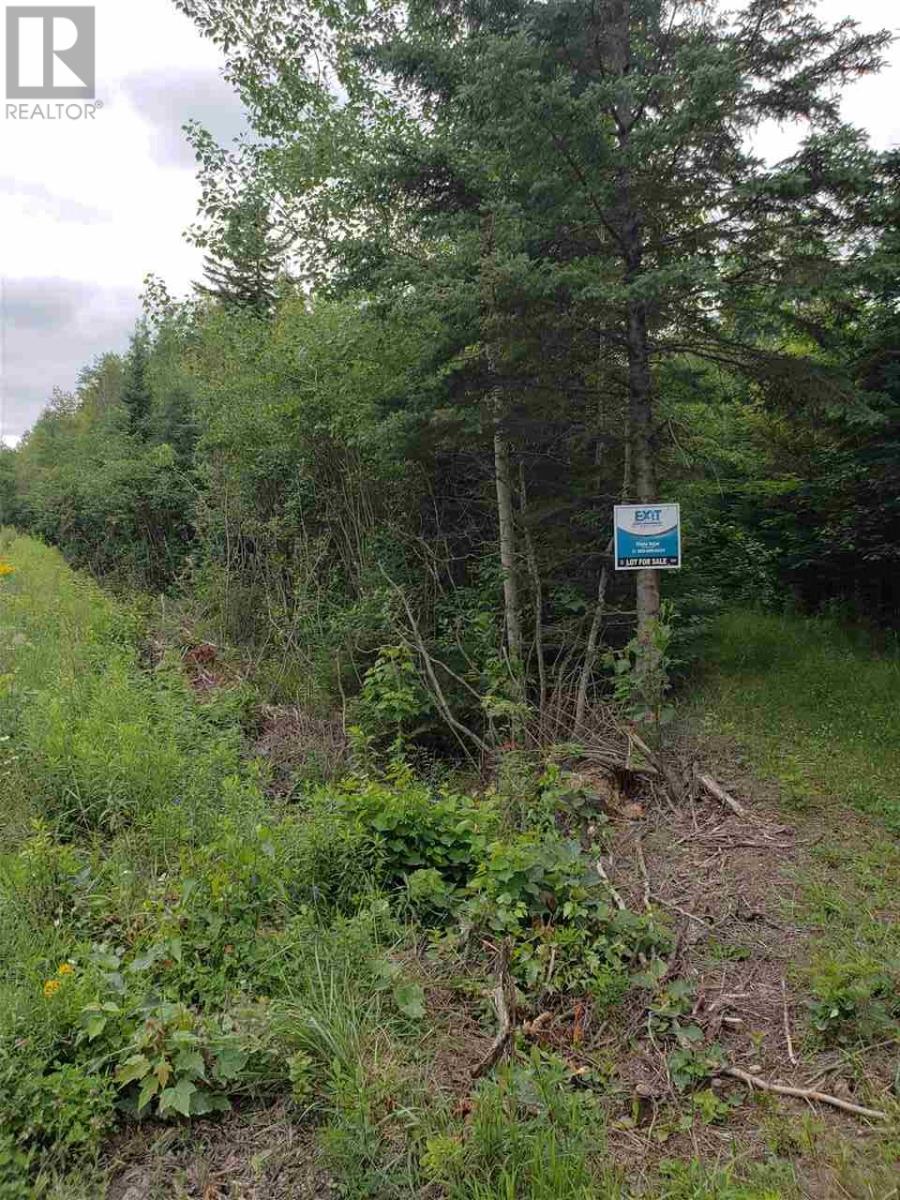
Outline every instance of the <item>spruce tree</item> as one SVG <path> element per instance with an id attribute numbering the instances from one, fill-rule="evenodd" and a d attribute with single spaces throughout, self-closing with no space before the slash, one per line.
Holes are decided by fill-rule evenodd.
<path id="1" fill-rule="evenodd" d="M 132 337 L 129 350 L 125 360 L 125 367 L 122 385 L 122 401 L 128 413 L 130 433 L 140 437 L 145 436 L 152 403 L 150 388 L 147 376 L 150 353 L 149 333 L 141 322 Z"/>
<path id="2" fill-rule="evenodd" d="M 461 274 L 477 282 L 483 271 L 480 230 L 488 217 L 495 232 L 490 271 L 503 284 L 494 289 L 495 328 L 527 322 L 555 307 L 579 352 L 592 345 L 600 372 L 618 380 L 625 395 L 633 500 L 659 501 L 658 460 L 663 432 L 658 413 L 660 368 L 668 360 L 700 359 L 749 376 L 760 393 L 788 385 L 799 403 L 852 404 L 852 381 L 814 355 L 799 355 L 785 332 L 811 294 L 839 294 L 871 232 L 873 192 L 880 186 L 881 163 L 860 134 L 840 123 L 839 94 L 844 84 L 878 68 L 889 34 L 863 34 L 851 19 L 830 25 L 818 19 L 812 0 L 753 0 L 731 13 L 712 0 L 411 0 L 380 8 L 368 21 L 365 8 L 351 1 L 273 0 L 265 5 L 266 23 L 249 27 L 237 0 L 177 0 L 224 47 L 252 114 L 276 146 L 266 148 L 283 187 L 293 180 L 308 223 L 321 232 L 325 270 L 338 266 L 350 283 L 404 303 L 413 289 L 421 302 L 478 312 L 478 282 L 466 300 Z M 753 137 L 767 120 L 796 125 L 805 140 L 794 155 L 773 167 L 752 150 Z M 653 669 L 652 640 L 661 602 L 659 572 L 636 571 L 636 608 L 645 659 Z M 512 395 L 543 374 L 543 361 L 519 361 L 508 383 Z M 301 27 L 315 30 L 319 56 L 308 55 L 285 31 Z M 495 349 L 485 395 L 506 368 Z M 340 78 L 349 103 L 316 80 Z M 323 197 L 320 221 L 309 223 L 310 198 Z M 571 399 L 560 389 L 558 419 L 565 422 Z M 330 46 L 330 76 L 319 74 L 319 57 Z M 467 344 L 447 345 L 448 359 Z"/>
<path id="3" fill-rule="evenodd" d="M 275 303 L 278 279 L 283 273 L 283 264 L 287 243 L 275 230 L 267 203 L 259 198 L 249 198 L 239 202 L 228 212 L 221 233 L 212 239 L 210 252 L 204 259 L 205 285 L 199 285 L 200 293 L 213 297 L 224 305 L 246 310 L 261 316 L 269 315 Z"/>

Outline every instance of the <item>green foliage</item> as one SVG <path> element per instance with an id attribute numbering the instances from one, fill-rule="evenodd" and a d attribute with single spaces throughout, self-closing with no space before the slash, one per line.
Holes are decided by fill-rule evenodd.
<path id="1" fill-rule="evenodd" d="M 420 719 L 430 711 L 431 704 L 421 684 L 411 651 L 407 646 L 387 646 L 380 649 L 375 662 L 366 672 L 358 699 L 359 720 L 366 735 L 374 737 L 393 734 L 395 748 L 402 747 L 404 729 L 408 730 L 410 722 Z"/>
<path id="2" fill-rule="evenodd" d="M 742 1173 L 735 1166 L 719 1170 L 707 1167 L 695 1160 L 690 1162 L 666 1161 L 661 1166 L 662 1186 L 658 1194 L 661 1200 L 786 1200 L 801 1195 L 793 1172 L 787 1164 L 755 1165 Z"/>
<path id="3" fill-rule="evenodd" d="M 648 727 L 655 739 L 659 738 L 661 729 L 675 718 L 675 710 L 672 704 L 664 703 L 671 688 L 671 674 L 675 663 L 669 653 L 673 635 L 671 605 L 664 605 L 659 618 L 652 621 L 642 635 L 631 639 L 621 652 L 608 654 L 606 660 L 613 673 L 613 693 L 623 710 L 631 719 Z"/>
<path id="4" fill-rule="evenodd" d="M 122 384 L 121 399 L 127 413 L 129 430 L 133 435 L 140 437 L 144 435 L 151 408 L 152 400 L 147 378 L 149 354 L 149 339 L 146 327 L 139 326 L 132 339 L 130 349 L 125 361 Z"/>
<path id="5" fill-rule="evenodd" d="M 708 1080 L 725 1062 L 724 1052 L 717 1043 L 707 1044 L 703 1031 L 693 1018 L 692 1013 L 696 994 L 694 987 L 685 980 L 677 978 L 659 986 L 658 982 L 666 967 L 662 960 L 656 959 L 643 975 L 635 981 L 653 989 L 654 993 L 648 1008 L 648 1026 L 663 1042 L 667 1042 L 673 1047 L 668 1056 L 668 1068 L 673 1081 L 679 1090 L 694 1088 Z"/>
<path id="6" fill-rule="evenodd" d="M 348 780 L 340 789 L 340 803 L 369 841 L 369 853 L 379 879 L 389 886 L 400 886 L 413 872 L 434 870 L 449 884 L 465 883 L 472 875 L 483 853 L 490 833 L 496 824 L 496 814 L 489 805 L 447 791 L 435 792 L 426 785 L 407 778 L 396 787 L 368 779 Z"/>
<path id="7" fill-rule="evenodd" d="M 561 838 L 558 834 L 525 833 L 507 840 L 491 842 L 468 887 L 473 897 L 467 909 L 468 919 L 494 934 L 512 938 L 512 968 L 524 987 L 576 993 L 591 993 L 600 1006 L 613 1005 L 627 991 L 629 966 L 640 953 L 650 953 L 666 944 L 668 938 L 648 919 L 616 907 L 578 843 Z"/>
<path id="8" fill-rule="evenodd" d="M 811 1014 L 812 1025 L 826 1043 L 872 1042 L 895 1031 L 900 1023 L 900 1003 L 897 998 L 897 970 L 885 970 L 879 962 L 845 963 L 833 964 L 818 973 L 814 981 L 815 1000 Z"/>
<path id="9" fill-rule="evenodd" d="M 200 291 L 225 305 L 244 309 L 261 318 L 269 315 L 275 303 L 279 278 L 283 272 L 283 260 L 290 239 L 279 235 L 274 227 L 269 206 L 262 197 L 247 196 L 220 217 L 219 226 L 213 235 L 208 234 L 201 240 L 212 250 L 204 259 L 204 272 L 207 283 Z"/>
<path id="10" fill-rule="evenodd" d="M 140 1115 L 151 1112 L 161 1117 L 189 1117 L 227 1110 L 230 1106 L 226 1093 L 244 1069 L 249 1056 L 238 1041 L 200 1028 L 194 1014 L 183 1005 L 163 1003 L 148 1011 L 128 1043 L 120 1052 L 114 1080 L 124 1092 L 124 1105 Z M 104 1030 L 97 1025 L 107 1016 L 103 1006 L 86 1010 L 86 1028 L 89 1036 L 99 1037 Z"/>

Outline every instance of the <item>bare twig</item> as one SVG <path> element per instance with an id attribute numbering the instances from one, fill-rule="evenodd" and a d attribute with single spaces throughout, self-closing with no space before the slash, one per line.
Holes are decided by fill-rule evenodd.
<path id="1" fill-rule="evenodd" d="M 757 1077 L 735 1067 L 727 1067 L 718 1072 L 719 1075 L 734 1078 L 744 1083 L 747 1087 L 813 1102 L 823 1103 L 849 1113 L 877 1120 L 887 1120 L 887 1114 L 879 1110 L 863 1107 L 829 1094 L 809 1089 L 777 1084 Z"/>
<path id="2" fill-rule="evenodd" d="M 786 981 L 782 978 L 781 983 L 781 987 L 783 1006 L 783 1021 L 786 1046 L 789 1060 L 792 1065 L 797 1065 L 798 1060 L 795 1054 L 792 1041 L 788 1003 Z"/>
<path id="3" fill-rule="evenodd" d="M 401 601 L 410 624 L 415 646 L 420 655 L 429 681 L 431 685 L 432 694 L 444 719 L 456 734 L 461 745 L 465 747 L 462 736 L 466 737 L 472 741 L 482 753 L 488 753 L 489 749 L 485 742 L 474 732 L 456 718 L 451 711 L 435 672 L 432 658 L 428 651 L 411 607 L 404 592 L 390 577 L 382 566 L 382 573 Z"/>
<path id="4" fill-rule="evenodd" d="M 606 595 L 609 577 L 608 563 L 604 563 L 600 575 L 597 598 L 580 675 L 576 702 L 575 725 L 576 734 L 583 728 L 588 690 L 597 655 L 597 645 L 606 605 Z M 610 538 L 603 555 L 613 554 L 614 539 Z"/>
<path id="5" fill-rule="evenodd" d="M 656 899 L 659 904 L 676 912 L 690 920 L 709 929 L 715 928 L 710 922 L 688 910 L 670 901 L 661 898 L 657 895 Z"/>

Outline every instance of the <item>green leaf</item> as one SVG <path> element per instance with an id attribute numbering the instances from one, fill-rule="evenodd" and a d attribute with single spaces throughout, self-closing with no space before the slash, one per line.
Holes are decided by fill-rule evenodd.
<path id="1" fill-rule="evenodd" d="M 171 1042 L 176 1046 L 184 1048 L 193 1046 L 198 1044 L 200 1039 L 197 1035 L 189 1030 L 176 1030 L 171 1035 Z"/>
<path id="2" fill-rule="evenodd" d="M 425 1016 L 424 992 L 421 986 L 415 983 L 409 982 L 396 986 L 394 990 L 395 1001 L 400 1011 L 409 1018 L 418 1020 Z"/>
<path id="3" fill-rule="evenodd" d="M 181 1079 L 175 1086 L 164 1090 L 160 1095 L 159 1102 L 159 1112 L 162 1114 L 171 1110 L 179 1113 L 188 1118 L 191 1114 L 191 1098 L 197 1090 L 196 1084 L 187 1079 Z"/>
<path id="4" fill-rule="evenodd" d="M 213 1112 L 226 1112 L 231 1110 L 231 1104 L 226 1096 L 205 1090 L 198 1090 L 191 1096 L 191 1116 L 201 1116 Z"/>
<path id="5" fill-rule="evenodd" d="M 155 1075 L 148 1075 L 143 1082 L 137 1100 L 137 1108 L 138 1112 L 146 1106 L 157 1092 L 159 1088 L 159 1081 Z"/>
<path id="6" fill-rule="evenodd" d="M 216 1058 L 215 1073 L 221 1081 L 230 1081 L 238 1078 L 246 1065 L 249 1057 L 248 1053 L 238 1047 L 232 1047 L 226 1046 L 217 1051 Z"/>
<path id="7" fill-rule="evenodd" d="M 119 1068 L 116 1073 L 116 1081 L 123 1085 L 142 1078 L 150 1071 L 151 1065 L 147 1057 L 141 1054 L 137 1054 L 129 1057 Z"/>
<path id="8" fill-rule="evenodd" d="M 203 1078 L 205 1073 L 205 1063 L 202 1055 L 199 1051 L 183 1050 L 175 1057 L 174 1066 L 177 1074 L 197 1078 Z"/>
<path id="9" fill-rule="evenodd" d="M 106 1027 L 108 1019 L 105 1015 L 94 1013 L 84 1017 L 84 1027 L 87 1033 L 89 1040 L 93 1040 L 101 1034 Z"/>

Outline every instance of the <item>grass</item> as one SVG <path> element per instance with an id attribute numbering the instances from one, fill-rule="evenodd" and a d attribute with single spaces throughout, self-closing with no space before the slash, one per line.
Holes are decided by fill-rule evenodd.
<path id="1" fill-rule="evenodd" d="M 796 905 L 786 918 L 804 928 L 806 948 L 794 964 L 794 984 L 809 996 L 805 1051 L 832 1054 L 842 1076 L 879 1091 L 892 1119 L 863 1145 L 822 1127 L 813 1141 L 816 1156 L 830 1167 L 832 1186 L 842 1195 L 877 1200 L 897 1195 L 900 1118 L 896 1097 L 900 1092 L 900 902 L 900 659 L 894 651 L 880 652 L 866 633 L 845 628 L 835 621 L 743 611 L 723 614 L 714 625 L 693 707 L 703 727 L 738 744 L 756 773 L 774 780 L 801 833 L 808 820 L 813 843 L 798 869 Z M 794 1125 L 779 1114 L 779 1137 L 788 1138 Z"/>
<path id="2" fill-rule="evenodd" d="M 634 1001 L 634 963 L 663 967 L 672 947 L 671 933 L 651 913 L 638 915 L 612 905 L 578 839 L 561 838 L 556 819 L 572 803 L 579 813 L 587 802 L 571 779 L 535 774 L 473 798 L 417 779 L 396 761 L 384 774 L 296 789 L 290 802 L 267 792 L 265 766 L 254 761 L 241 722 L 252 698 L 241 687 L 218 691 L 199 702 L 174 663 L 147 664 L 139 652 L 141 623 L 129 608 L 70 570 L 54 551 L 8 532 L 0 533 L 0 1200 L 107 1193 L 110 1136 L 120 1145 L 154 1142 L 153 1129 L 170 1127 L 169 1144 L 191 1151 L 195 1118 L 276 1110 L 282 1143 L 285 1125 L 315 1145 L 341 1196 L 365 1200 L 794 1200 L 793 1164 L 777 1153 L 766 1160 L 645 1162 L 627 1172 L 615 1151 L 626 1093 L 613 1070 L 575 1081 L 567 1046 L 530 1044 L 523 1036 L 511 1061 L 475 1085 L 469 1073 L 491 1043 L 496 954 L 485 949 L 506 943 L 524 1015 L 591 996 L 595 1016 Z M 866 1055 L 892 1035 L 900 947 L 885 914 L 892 912 L 900 873 L 874 823 L 848 847 L 825 841 L 816 851 L 805 885 L 806 918 L 817 948 L 804 967 L 824 1028 L 815 1034 L 835 1047 L 862 1074 L 870 1069 Z M 784 618 L 723 618 L 706 684 L 711 722 L 727 709 L 762 767 L 787 737 L 811 774 L 796 778 L 794 800 L 808 802 L 825 792 L 813 753 L 824 722 L 844 715 L 822 686 L 793 712 L 788 679 L 799 669 L 820 677 L 832 668 L 821 639 L 835 628 L 799 626 L 790 653 L 778 649 Z M 878 712 L 895 664 L 839 642 L 842 672 L 873 675 L 855 703 Z M 890 747 L 877 739 L 878 787 L 859 807 L 890 817 Z M 277 1153 L 247 1194 L 281 1198 Z M 848 1153 L 843 1178 L 848 1194 L 869 1200 L 858 1158 Z M 889 1140 L 872 1143 L 871 1179 L 889 1178 Z M 766 679 L 782 715 L 768 724 L 754 706 L 766 704 Z M 736 646 L 738 631 L 758 639 L 749 659 Z M 456 1082 L 450 1087 L 440 1072 L 451 1055 Z M 672 1130 L 688 1114 L 671 1099 Z"/>
<path id="3" fill-rule="evenodd" d="M 848 630 L 831 620 L 739 611 L 722 614 L 712 628 L 703 666 L 702 696 L 699 702 L 706 727 L 735 739 L 746 750 L 754 769 L 778 781 L 786 799 L 802 806 L 825 800 L 842 801 L 879 819 L 891 832 L 900 832 L 900 655 L 878 653 L 864 632 Z"/>

